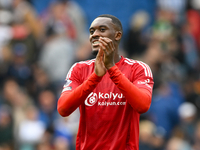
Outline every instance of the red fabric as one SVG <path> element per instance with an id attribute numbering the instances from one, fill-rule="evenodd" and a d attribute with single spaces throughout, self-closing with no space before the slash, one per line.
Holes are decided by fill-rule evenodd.
<path id="1" fill-rule="evenodd" d="M 191 33 L 193 36 L 199 48 L 200 48 L 200 15 L 198 11 L 194 10 L 189 10 L 187 13 L 187 19 L 189 23 L 190 27 Z"/>
<path id="2" fill-rule="evenodd" d="M 60 97 L 58 103 L 57 109 L 61 116 L 67 116 L 71 114 L 76 108 L 80 106 L 83 101 L 88 95 L 90 93 L 91 93 L 94 88 L 95 88 L 99 81 L 101 81 L 101 77 L 98 77 L 94 72 L 84 83 L 71 92 L 63 92 Z"/>
<path id="3" fill-rule="evenodd" d="M 151 103 L 151 92 L 145 89 L 140 89 L 137 87 L 126 78 L 120 71 L 117 66 L 111 67 L 108 71 L 111 76 L 112 81 L 113 81 L 120 90 L 125 96 L 127 100 L 130 104 L 138 113 L 142 113 L 146 112 L 149 108 Z"/>
<path id="4" fill-rule="evenodd" d="M 73 112 L 77 108 L 79 107 L 80 113 L 80 121 L 76 143 L 76 150 L 111 150 L 115 149 L 126 150 L 139 150 L 139 123 L 140 113 L 146 112 L 150 106 L 153 83 L 153 77 L 150 68 L 142 62 L 129 59 L 122 57 L 120 61 L 105 74 L 102 78 L 97 76 L 94 72 L 94 64 L 95 60 L 92 60 L 80 62 L 73 65 L 66 77 L 66 84 L 65 84 L 61 95 L 58 101 L 58 111 L 62 116 L 66 116 Z"/>
<path id="5" fill-rule="evenodd" d="M 29 34 L 29 32 L 27 28 L 23 25 L 15 25 L 12 27 L 13 39 L 23 39 L 27 38 L 27 37 Z"/>

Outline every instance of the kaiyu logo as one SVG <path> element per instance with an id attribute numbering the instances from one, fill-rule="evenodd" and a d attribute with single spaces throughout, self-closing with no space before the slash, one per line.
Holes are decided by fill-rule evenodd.
<path id="1" fill-rule="evenodd" d="M 97 94 L 92 92 L 93 93 L 90 93 L 88 97 L 87 97 L 85 101 L 85 105 L 89 106 L 93 106 L 97 101 L 97 98 L 98 100 Z"/>
<path id="2" fill-rule="evenodd" d="M 123 94 L 122 93 L 118 94 L 120 93 L 111 93 L 113 92 L 108 93 L 104 93 L 98 92 L 100 93 L 93 93 L 93 92 L 89 94 L 85 101 L 85 105 L 89 106 L 93 106 L 97 101 L 97 100 L 101 98 L 104 99 L 110 99 L 115 100 L 117 98 L 124 98 Z"/>

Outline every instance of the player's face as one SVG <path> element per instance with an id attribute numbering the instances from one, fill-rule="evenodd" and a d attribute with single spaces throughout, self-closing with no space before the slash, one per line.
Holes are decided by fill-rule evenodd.
<path id="1" fill-rule="evenodd" d="M 112 22 L 112 19 L 104 17 L 99 17 L 95 19 L 92 23 L 89 29 L 90 35 L 90 42 L 92 47 L 93 53 L 98 52 L 99 48 L 99 37 L 105 37 L 109 38 L 115 42 L 115 35 L 116 31 L 114 27 L 115 26 Z"/>

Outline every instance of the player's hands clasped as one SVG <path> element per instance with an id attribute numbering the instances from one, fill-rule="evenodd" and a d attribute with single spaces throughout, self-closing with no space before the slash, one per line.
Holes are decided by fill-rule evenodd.
<path id="1" fill-rule="evenodd" d="M 111 39 L 104 37 L 100 37 L 99 40 L 100 43 L 99 44 L 100 48 L 96 58 L 95 65 L 95 72 L 98 76 L 102 76 L 106 74 L 106 71 L 115 65 L 114 59 L 115 49 L 113 42 Z"/>

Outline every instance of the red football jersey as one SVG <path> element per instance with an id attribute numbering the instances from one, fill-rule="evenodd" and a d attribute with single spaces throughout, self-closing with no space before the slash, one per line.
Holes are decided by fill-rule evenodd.
<path id="1" fill-rule="evenodd" d="M 82 100 L 82 104 L 79 106 L 80 114 L 80 120 L 76 143 L 76 150 L 139 150 L 139 119 L 140 115 L 127 101 L 126 96 L 126 91 L 121 92 L 120 90 L 112 80 L 108 71 L 102 78 L 95 88 L 87 97 L 88 98 Z M 119 69 L 123 75 L 127 77 L 128 80 L 140 89 L 145 89 L 151 97 L 152 93 L 153 83 L 153 78 L 152 73 L 148 65 L 140 61 L 132 60 L 127 58 L 121 57 L 120 61 L 115 64 Z M 84 82 L 94 71 L 94 67 L 95 59 L 92 60 L 84 61 L 76 63 L 72 66 L 66 78 L 66 83 L 64 86 L 62 93 L 72 91 Z M 134 101 L 134 94 L 130 95 Z"/>

